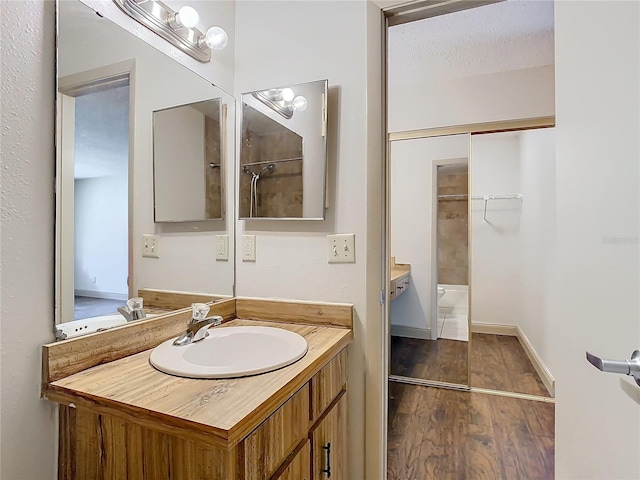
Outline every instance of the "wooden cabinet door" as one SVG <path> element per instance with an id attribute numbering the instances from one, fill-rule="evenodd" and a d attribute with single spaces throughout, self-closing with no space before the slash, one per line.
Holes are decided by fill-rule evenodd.
<path id="1" fill-rule="evenodd" d="M 278 480 L 312 480 L 311 475 L 311 446 L 310 441 L 307 441 L 303 448 L 298 452 L 286 468 L 279 476 L 275 477 Z"/>
<path id="2" fill-rule="evenodd" d="M 346 427 L 347 397 L 346 392 L 313 431 L 311 435 L 312 441 L 312 448 L 313 480 L 347 480 L 347 465 L 346 458 L 347 450 Z"/>

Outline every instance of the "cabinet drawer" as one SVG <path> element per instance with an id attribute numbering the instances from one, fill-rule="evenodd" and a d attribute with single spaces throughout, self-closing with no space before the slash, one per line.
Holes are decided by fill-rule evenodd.
<path id="1" fill-rule="evenodd" d="M 315 422 L 342 390 L 346 390 L 347 374 L 347 350 L 344 349 L 335 357 L 311 379 L 311 421 Z"/>
<path id="2" fill-rule="evenodd" d="M 311 480 L 311 444 L 308 439 L 302 448 L 295 456 L 282 472 L 282 473 L 275 478 L 275 480 Z"/>
<path id="3" fill-rule="evenodd" d="M 298 444 L 307 436 L 309 425 L 309 383 L 307 383 L 284 404 L 249 435 L 244 441 L 245 480 L 263 480 L 271 478 L 278 468 L 293 451 Z"/>

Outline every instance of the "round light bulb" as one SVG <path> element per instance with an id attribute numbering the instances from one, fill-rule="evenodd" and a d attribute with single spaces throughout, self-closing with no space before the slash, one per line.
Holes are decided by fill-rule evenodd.
<path id="1" fill-rule="evenodd" d="M 187 6 L 181 7 L 176 15 L 176 23 L 187 28 L 192 28 L 196 26 L 199 20 L 199 15 L 197 11 L 193 7 Z"/>
<path id="2" fill-rule="evenodd" d="M 284 88 L 281 90 L 282 98 L 284 101 L 289 102 L 293 100 L 294 98 L 294 91 L 290 88 Z"/>
<path id="3" fill-rule="evenodd" d="M 299 95 L 293 99 L 292 106 L 295 111 L 303 111 L 307 109 L 308 104 L 307 99 L 303 96 Z"/>
<path id="4" fill-rule="evenodd" d="M 214 50 L 219 50 L 223 49 L 227 46 L 228 42 L 228 37 L 226 31 L 222 28 L 218 26 L 213 26 L 208 29 L 205 35 L 205 42 L 208 47 Z"/>

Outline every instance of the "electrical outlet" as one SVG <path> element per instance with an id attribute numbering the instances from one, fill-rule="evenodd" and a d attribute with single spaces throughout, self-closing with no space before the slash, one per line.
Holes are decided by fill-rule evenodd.
<path id="1" fill-rule="evenodd" d="M 255 235 L 242 235 L 242 261 L 256 261 L 255 242 Z"/>
<path id="2" fill-rule="evenodd" d="M 327 245 L 328 249 L 327 253 L 328 263 L 355 263 L 355 234 L 336 234 L 336 235 L 327 235 L 328 244 Z"/>
<path id="3" fill-rule="evenodd" d="M 158 238 L 156 235 L 148 234 L 143 234 L 143 252 L 142 256 L 145 257 L 155 258 L 159 258 L 158 249 Z"/>
<path id="4" fill-rule="evenodd" d="M 228 235 L 216 235 L 215 238 L 216 245 L 215 243 L 216 252 L 215 256 L 216 260 L 228 260 Z"/>

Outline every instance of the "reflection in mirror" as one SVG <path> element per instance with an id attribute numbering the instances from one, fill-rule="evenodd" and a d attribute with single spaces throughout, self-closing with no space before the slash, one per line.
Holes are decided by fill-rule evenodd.
<path id="1" fill-rule="evenodd" d="M 220 98 L 153 111 L 154 190 L 154 213 L 156 222 L 178 222 L 223 219 L 223 192 L 222 183 L 224 163 L 222 157 L 224 150 L 221 142 L 224 136 L 221 130 L 223 124 L 221 102 Z"/>
<path id="2" fill-rule="evenodd" d="M 224 158 L 234 158 L 233 129 L 235 114 L 233 97 L 80 2 L 71 0 L 58 2 L 58 51 L 57 68 L 58 88 L 56 130 L 57 179 L 56 212 L 56 323 L 67 337 L 111 327 L 141 317 L 122 308 L 128 299 L 141 296 L 146 316 L 186 307 L 193 302 L 207 302 L 233 295 L 234 275 L 233 254 L 234 204 L 233 169 L 224 168 Z M 211 122 L 199 117 L 205 130 L 190 129 L 193 138 L 188 147 L 200 149 L 200 169 L 189 173 L 190 191 L 197 184 L 202 186 L 199 199 L 204 217 L 222 219 L 214 222 L 165 224 L 154 223 L 153 142 L 154 112 L 169 112 L 172 107 L 195 104 L 194 112 L 215 117 Z M 162 199 L 175 204 L 189 202 L 182 184 L 188 165 L 183 143 L 181 152 L 169 152 L 174 170 L 173 184 L 165 182 Z M 174 134 L 184 125 L 169 118 L 163 126 Z M 228 246 L 222 254 L 212 246 L 220 244 Z"/>
<path id="3" fill-rule="evenodd" d="M 391 345 L 390 376 L 469 386 L 468 295 L 468 162 L 469 135 L 463 134 L 391 142 L 390 165 L 391 277 L 390 293 Z"/>
<path id="4" fill-rule="evenodd" d="M 327 156 L 326 133 L 326 111 L 328 82 L 326 80 L 246 93 L 242 95 L 242 135 L 240 151 L 239 180 L 239 218 L 284 219 L 323 219 L 325 208 L 325 189 Z"/>
<path id="5" fill-rule="evenodd" d="M 548 397 L 553 393 L 553 380 L 543 363 L 549 348 L 544 319 L 549 317 L 545 310 L 552 283 L 553 234 L 555 226 L 555 140 L 553 127 L 532 130 L 472 135 L 472 155 L 470 172 L 472 189 L 471 214 L 471 291 L 470 306 L 472 313 L 471 385 L 475 387 Z"/>

